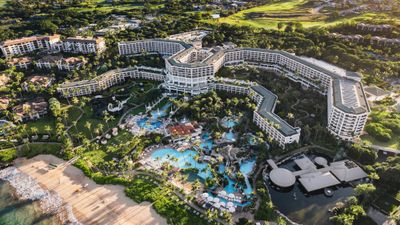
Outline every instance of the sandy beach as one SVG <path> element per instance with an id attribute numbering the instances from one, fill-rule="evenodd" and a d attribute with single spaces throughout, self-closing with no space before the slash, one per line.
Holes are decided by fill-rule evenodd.
<path id="1" fill-rule="evenodd" d="M 55 192 L 61 197 L 64 203 L 68 203 L 72 208 L 73 213 L 80 223 L 90 225 L 94 224 L 115 225 L 119 224 L 146 225 L 162 225 L 167 224 L 166 220 L 156 213 L 149 203 L 145 202 L 138 204 L 125 195 L 123 186 L 115 185 L 98 185 L 93 181 L 88 178 L 78 169 L 72 166 L 68 166 L 63 169 L 61 165 L 55 169 L 49 170 L 49 163 L 58 165 L 64 163 L 63 160 L 51 155 L 40 155 L 30 159 L 17 159 L 15 162 L 15 167 L 35 179 L 42 187 Z"/>

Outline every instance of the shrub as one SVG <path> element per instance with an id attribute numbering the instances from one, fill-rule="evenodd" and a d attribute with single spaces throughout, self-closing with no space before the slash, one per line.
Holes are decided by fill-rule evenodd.
<path id="1" fill-rule="evenodd" d="M 378 156 L 376 152 L 376 151 L 373 150 L 368 148 L 363 147 L 357 144 L 353 144 L 351 147 L 347 148 L 347 152 L 348 156 L 357 161 L 363 164 L 365 164 L 369 165 L 374 163 Z"/>
<path id="2" fill-rule="evenodd" d="M 17 156 L 17 152 L 15 148 L 11 148 L 9 149 L 1 150 L 0 153 L 0 163 L 9 163 L 13 161 Z"/>
<path id="3" fill-rule="evenodd" d="M 368 124 L 365 128 L 368 133 L 369 134 L 375 138 L 380 141 L 387 142 L 391 140 L 392 136 L 392 131 L 381 124 L 379 123 L 373 123 L 375 122 Z"/>

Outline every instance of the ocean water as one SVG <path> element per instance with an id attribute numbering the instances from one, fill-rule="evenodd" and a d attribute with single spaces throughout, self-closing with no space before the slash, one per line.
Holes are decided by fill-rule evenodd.
<path id="1" fill-rule="evenodd" d="M 0 180 L 0 225 L 59 225 L 61 224 L 56 216 L 44 214 L 40 207 L 39 202 L 37 202 L 18 200 L 14 194 L 14 190 L 9 183 L 4 181 Z"/>

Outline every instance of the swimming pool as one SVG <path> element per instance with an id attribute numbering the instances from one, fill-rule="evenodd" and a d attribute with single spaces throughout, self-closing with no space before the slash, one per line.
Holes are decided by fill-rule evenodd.
<path id="1" fill-rule="evenodd" d="M 197 174 L 200 178 L 205 179 L 213 177 L 210 170 L 208 167 L 208 163 L 200 163 L 195 160 L 195 157 L 199 154 L 192 150 L 187 150 L 180 152 L 174 149 L 170 148 L 166 148 L 157 150 L 152 153 L 151 158 L 156 162 L 161 164 L 167 162 L 176 167 L 182 169 L 186 169 L 190 168 L 199 169 Z"/>
<path id="2" fill-rule="evenodd" d="M 236 141 L 236 135 L 231 131 L 229 132 L 228 132 L 224 134 L 224 138 L 228 141 L 232 142 Z"/>
<path id="3" fill-rule="evenodd" d="M 231 193 L 239 192 L 239 188 L 243 189 L 244 194 L 249 195 L 251 195 L 253 191 L 253 188 L 252 188 L 250 183 L 248 177 L 252 171 L 256 162 L 255 159 L 251 159 L 243 162 L 240 165 L 240 171 L 243 175 L 245 180 L 246 188 L 241 185 L 239 185 L 233 180 L 226 175 L 224 175 L 224 178 L 227 179 L 228 183 L 224 188 L 224 189 L 228 194 Z M 223 164 L 219 165 L 218 172 L 222 174 L 225 170 L 225 167 Z"/>
<path id="4" fill-rule="evenodd" d="M 163 117 L 165 117 L 167 114 L 168 109 L 172 104 L 173 103 L 169 102 L 167 103 L 162 107 L 152 111 L 150 113 L 153 119 L 157 119 Z"/>
<path id="5" fill-rule="evenodd" d="M 148 117 L 145 117 L 138 120 L 137 119 L 137 123 L 140 128 L 143 128 L 149 130 L 154 130 L 162 126 L 162 122 L 158 120 L 149 119 Z"/>
<path id="6" fill-rule="evenodd" d="M 199 146 L 200 148 L 208 153 L 212 150 L 213 144 L 213 140 L 211 138 L 209 133 L 208 132 L 204 132 L 201 136 L 201 142 Z"/>
<path id="7" fill-rule="evenodd" d="M 258 144 L 258 142 L 256 136 L 255 136 L 251 134 L 250 133 L 247 137 L 247 140 L 248 144 L 253 146 Z"/>
<path id="8" fill-rule="evenodd" d="M 223 123 L 223 125 L 227 128 L 231 128 L 235 126 L 236 126 L 237 122 L 233 120 L 225 120 Z"/>
<path id="9" fill-rule="evenodd" d="M 245 189 L 244 187 L 244 192 L 247 196 L 248 195 L 252 194 L 253 190 L 249 181 L 248 177 L 252 171 L 254 167 L 256 160 L 254 159 L 250 159 L 252 160 L 245 161 L 240 164 L 240 171 L 243 175 L 245 179 L 246 187 Z"/>

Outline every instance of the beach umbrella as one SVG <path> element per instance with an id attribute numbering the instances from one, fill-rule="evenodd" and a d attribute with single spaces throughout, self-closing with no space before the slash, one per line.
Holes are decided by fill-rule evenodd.
<path id="1" fill-rule="evenodd" d="M 228 208 L 233 207 L 234 207 L 234 206 L 233 202 L 228 202 L 227 205 Z"/>
<path id="2" fill-rule="evenodd" d="M 202 193 L 202 197 L 205 198 L 209 197 L 209 194 L 205 192 L 206 193 Z"/>
<path id="3" fill-rule="evenodd" d="M 216 197 L 213 199 L 214 202 L 219 203 L 220 201 L 220 199 Z"/>
<path id="4" fill-rule="evenodd" d="M 223 196 L 227 195 L 226 191 L 224 190 L 223 190 L 220 192 L 218 193 Z"/>
<path id="5" fill-rule="evenodd" d="M 235 208 L 231 207 L 229 209 L 228 207 L 228 211 L 231 213 L 233 213 L 237 210 Z"/>
<path id="6" fill-rule="evenodd" d="M 208 196 L 207 199 L 208 203 L 209 202 L 213 201 L 214 198 L 212 196 Z"/>
<path id="7" fill-rule="evenodd" d="M 227 196 L 230 198 L 235 198 L 235 195 L 232 193 L 231 193 Z"/>
<path id="8" fill-rule="evenodd" d="M 221 207 L 219 203 L 217 203 L 213 204 L 214 207 L 218 209 Z"/>

